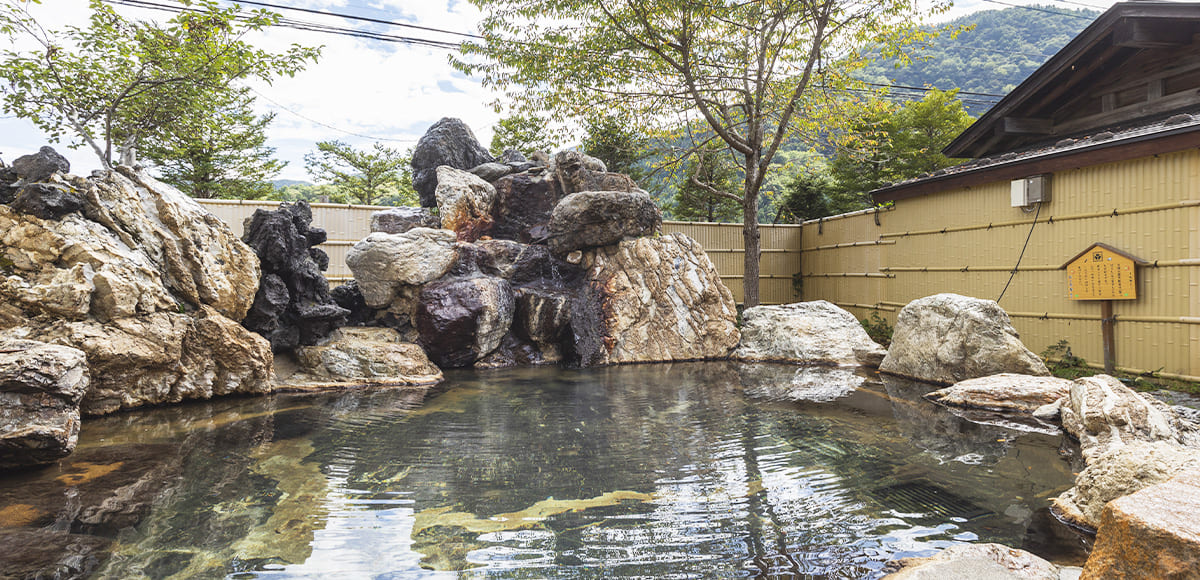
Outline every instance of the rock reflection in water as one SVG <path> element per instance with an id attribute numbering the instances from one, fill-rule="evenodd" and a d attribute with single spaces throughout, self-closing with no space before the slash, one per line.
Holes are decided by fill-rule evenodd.
<path id="1" fill-rule="evenodd" d="M 567 371 L 549 368 L 449 372 L 444 390 L 429 395 L 388 389 L 213 402 L 98 419 L 85 426 L 78 452 L 56 469 L 0 480 L 0 535 L 15 539 L 55 533 L 45 544 L 76 547 L 53 559 L 25 550 L 20 569 L 97 569 L 97 577 L 153 578 L 373 576 L 504 577 L 807 575 L 832 578 L 871 577 L 893 556 L 921 555 L 958 541 L 996 541 L 1070 559 L 1039 511 L 1050 497 L 1071 483 L 1070 470 L 1057 455 L 1058 438 L 969 424 L 913 394 L 919 387 L 891 384 L 839 369 L 717 363 L 680 363 Z M 18 561 L 11 555 L 0 557 L 6 571 Z M 980 461 L 953 461 L 968 453 L 979 453 Z"/>

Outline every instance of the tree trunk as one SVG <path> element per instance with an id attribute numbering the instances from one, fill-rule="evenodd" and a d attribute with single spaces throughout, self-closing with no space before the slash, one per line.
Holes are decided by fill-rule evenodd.
<path id="1" fill-rule="evenodd" d="M 751 308 L 759 305 L 760 237 L 757 214 L 757 195 L 752 196 L 747 193 L 743 200 L 743 234 L 745 251 L 744 256 L 743 303 L 745 308 Z"/>

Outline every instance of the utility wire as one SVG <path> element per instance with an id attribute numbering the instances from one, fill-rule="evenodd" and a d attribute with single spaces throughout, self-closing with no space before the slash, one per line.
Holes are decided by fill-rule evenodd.
<path id="1" fill-rule="evenodd" d="M 1029 6 L 1009 3 L 998 0 L 984 0 L 982 1 L 1006 6 L 1034 11 L 1050 14 L 1069 17 L 1091 21 L 1094 18 L 1066 12 L 1059 12 L 1033 6 Z"/>
<path id="2" fill-rule="evenodd" d="M 1037 224 L 1037 222 L 1043 203 L 1038 201 L 1036 212 L 1025 242 L 1020 253 L 1016 264 L 1010 272 L 1010 276 L 1005 286 L 996 301 L 997 305 L 1003 297 L 1016 274 L 1024 254 L 1027 248 L 1033 232 Z"/>
<path id="3" fill-rule="evenodd" d="M 270 98 L 251 87 L 247 87 L 253 92 L 282 110 L 302 119 L 318 125 L 347 135 L 370 139 L 378 141 L 383 141 L 407 143 L 414 143 L 418 141 L 417 139 L 406 139 L 384 138 L 357 133 L 345 130 L 313 119 L 291 109 Z"/>

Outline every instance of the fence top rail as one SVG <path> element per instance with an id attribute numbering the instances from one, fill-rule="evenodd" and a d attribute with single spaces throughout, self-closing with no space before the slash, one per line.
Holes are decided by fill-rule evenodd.
<path id="1" fill-rule="evenodd" d="M 663 225 L 680 226 L 698 226 L 707 227 L 711 226 L 730 227 L 734 227 L 739 228 L 743 227 L 743 223 L 739 222 L 695 222 L 671 220 L 664 220 Z M 759 228 L 801 228 L 802 224 L 777 224 L 759 223 Z"/>
<path id="2" fill-rule="evenodd" d="M 827 222 L 835 220 L 846 219 L 858 216 L 871 214 L 881 212 L 887 212 L 894 211 L 895 206 L 882 206 L 871 208 L 830 216 L 803 221 L 801 226 L 814 225 L 820 222 Z"/>
<path id="3" fill-rule="evenodd" d="M 284 202 L 277 200 L 204 199 L 197 198 L 196 201 L 204 205 L 254 206 L 275 207 Z M 384 210 L 399 206 L 383 206 L 317 202 L 309 202 L 310 207 L 317 208 L 350 209 L 372 210 L 373 211 Z"/>

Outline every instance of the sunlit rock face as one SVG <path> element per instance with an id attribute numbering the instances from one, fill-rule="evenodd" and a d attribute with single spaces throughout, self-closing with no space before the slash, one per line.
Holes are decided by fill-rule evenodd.
<path id="1" fill-rule="evenodd" d="M 572 307 L 572 328 L 577 352 L 581 363 L 587 366 L 621 363 L 720 358 L 728 356 L 738 343 L 740 335 L 736 325 L 736 307 L 730 292 L 721 281 L 718 273 L 699 244 L 687 236 L 677 233 L 657 238 L 639 238 L 585 252 L 583 262 L 585 283 L 575 297 Z"/>
<path id="2" fill-rule="evenodd" d="M 754 307 L 744 310 L 741 342 L 733 356 L 738 359 L 749 361 L 776 361 L 802 364 L 878 366 L 887 352 L 869 337 L 857 319 L 850 313 L 825 300 L 791 304 Z"/>
<path id="3" fill-rule="evenodd" d="M 896 323 L 891 346 L 879 369 L 884 372 L 917 380 L 947 385 L 969 379 L 1003 373 L 1045 376 L 1050 374 L 1043 362 L 1023 345 L 1006 312 L 993 301 L 951 294 L 939 294 L 912 301 L 901 310 Z"/>
<path id="4" fill-rule="evenodd" d="M 1169 480 L 1107 503 L 1100 519 L 1101 523 L 1094 547 L 1085 567 L 1082 579 L 1099 580 L 1113 578 L 1182 578 L 1194 576 L 1200 568 L 1200 502 L 1200 471 L 1194 469 L 1180 474 Z"/>
<path id="5" fill-rule="evenodd" d="M 268 341 L 238 325 L 250 307 L 259 284 L 259 259 L 226 225 L 179 191 L 129 168 L 121 167 L 86 179 L 52 172 L 43 182 L 81 199 L 81 208 L 47 218 L 20 211 L 22 204 L 0 205 L 0 338 L 38 340 L 83 350 L 92 377 L 81 403 L 82 414 L 102 414 L 121 409 L 231 393 L 257 393 L 269 390 L 272 358 Z M 13 183 L 28 195 L 38 191 L 22 180 Z"/>
<path id="6" fill-rule="evenodd" d="M 403 341 L 399 333 L 390 328 L 373 327 L 343 327 L 320 344 L 298 348 L 296 352 L 302 371 L 280 381 L 289 387 L 318 388 L 369 384 L 419 386 L 431 386 L 443 380 L 442 373 L 429 359 L 419 345 Z"/>

